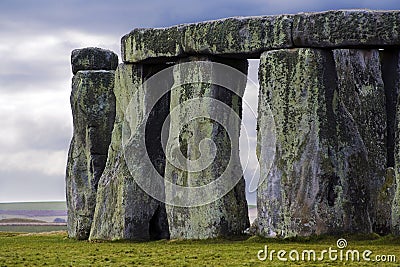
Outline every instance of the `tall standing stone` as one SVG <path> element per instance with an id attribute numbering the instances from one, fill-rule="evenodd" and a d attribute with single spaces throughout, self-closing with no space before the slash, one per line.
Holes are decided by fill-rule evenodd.
<path id="1" fill-rule="evenodd" d="M 338 76 L 332 51 L 313 49 L 293 49 L 267 52 L 262 55 L 260 65 L 260 87 L 258 133 L 258 155 L 262 171 L 266 155 L 262 129 L 267 103 L 271 107 L 276 129 L 276 155 L 269 173 L 260 173 L 265 179 L 258 189 L 258 225 L 260 234 L 266 236 L 305 236 L 315 234 L 348 232 L 349 233 L 368 233 L 372 231 L 369 211 L 371 207 L 370 193 L 371 173 L 370 165 L 385 164 L 385 159 L 368 157 L 368 148 L 365 142 L 375 142 L 380 145 L 379 149 L 384 150 L 381 127 L 366 127 L 366 133 L 362 135 L 363 126 L 356 123 L 359 119 L 354 119 L 348 108 L 358 108 L 349 104 L 358 99 L 354 97 L 354 85 L 348 86 L 343 79 L 338 86 Z M 379 105 L 379 111 L 385 99 L 379 86 L 371 93 L 375 95 L 375 100 L 369 103 L 364 98 L 359 105 L 358 114 L 363 114 L 367 109 L 364 105 Z M 385 123 L 383 114 L 378 113 L 379 123 Z M 346 74 L 338 74 L 342 79 Z M 377 84 L 381 84 L 381 80 L 376 79 Z M 355 73 L 359 72 L 363 69 L 356 69 Z"/>
<path id="2" fill-rule="evenodd" d="M 393 145 L 394 152 L 394 178 L 392 182 L 394 183 L 394 198 L 392 204 L 391 221 L 392 233 L 399 236 L 400 234 L 400 104 L 400 93 L 400 50 L 396 49 L 385 49 L 383 59 L 383 66 L 385 86 L 387 90 L 387 94 L 392 96 L 391 106 L 395 112 L 395 115 L 393 119 L 394 132 L 393 139 L 394 147 Z"/>
<path id="3" fill-rule="evenodd" d="M 237 184 L 226 194 L 211 202 L 206 200 L 218 192 L 218 189 L 206 192 L 202 195 L 204 203 L 191 206 L 191 202 L 197 194 L 187 195 L 172 188 L 174 186 L 166 186 L 166 201 L 170 204 L 166 206 L 171 238 L 190 239 L 197 239 L 214 238 L 220 236 L 228 236 L 242 233 L 249 225 L 245 188 L 239 157 L 239 146 L 240 120 L 235 120 L 235 116 L 241 117 L 241 101 L 246 83 L 247 65 L 247 60 L 217 60 L 217 62 L 228 65 L 240 71 L 243 75 L 220 77 L 227 73 L 218 72 L 211 63 L 215 60 L 208 57 L 192 57 L 181 60 L 174 68 L 174 84 L 171 94 L 171 118 L 170 133 L 167 148 L 178 149 L 186 159 L 193 162 L 211 155 L 215 156 L 209 164 L 202 169 L 191 169 L 188 162 L 182 167 L 178 167 L 169 161 L 166 166 L 165 179 L 173 184 L 187 188 L 200 188 L 216 181 L 227 169 L 227 179 L 237 180 Z M 237 94 L 221 86 L 215 81 L 224 80 L 230 82 Z M 174 200 L 178 202 L 187 197 L 187 202 L 180 205 L 171 205 Z M 224 104 L 232 112 L 219 110 L 219 106 Z M 221 102 L 211 102 L 208 98 L 214 99 Z M 226 167 L 232 163 L 232 170 Z M 176 143 L 176 148 L 170 145 Z M 190 104 L 185 107 L 188 100 Z M 199 167 L 195 164 L 191 166 Z"/>
<path id="4" fill-rule="evenodd" d="M 154 107 L 149 106 L 152 98 L 158 94 L 157 90 L 163 91 L 162 87 L 170 87 L 172 82 L 172 74 L 149 88 L 145 88 L 144 84 L 147 79 L 168 66 L 166 65 L 121 64 L 117 69 L 114 93 L 116 97 L 116 116 L 106 168 L 100 180 L 97 198 L 97 205 L 92 230 L 90 234 L 90 240 L 114 240 L 118 239 L 141 240 L 169 238 L 168 225 L 164 204 L 153 198 L 137 184 L 137 179 L 144 177 L 150 181 L 156 170 L 160 175 L 164 175 L 165 159 L 161 144 L 161 128 L 164 121 L 169 112 L 169 94 L 164 95 Z M 123 143 L 123 131 L 129 131 L 131 138 L 130 143 Z M 151 162 L 145 160 L 147 152 Z"/>
<path id="5" fill-rule="evenodd" d="M 108 147 L 110 143 L 115 114 L 115 98 L 113 93 L 114 81 L 114 67 L 118 62 L 118 58 L 113 52 L 97 48 L 86 48 L 73 51 L 71 58 L 74 75 L 72 83 L 72 91 L 70 100 L 72 109 L 74 130 L 69 152 L 66 174 L 66 185 L 68 216 L 68 233 L 70 237 L 78 239 L 88 239 L 96 203 L 96 193 L 100 177 L 106 164 Z M 109 66 L 105 71 L 97 69 Z M 94 56 L 97 60 L 93 61 Z"/>
<path id="6" fill-rule="evenodd" d="M 388 195 L 386 191 L 390 191 L 392 186 L 388 187 L 389 183 L 393 183 L 390 169 L 386 175 L 388 153 L 387 148 L 387 115 L 385 91 L 382 74 L 379 51 L 376 49 L 369 50 L 365 49 L 341 49 L 343 50 L 333 50 L 338 77 L 338 97 L 341 101 L 355 123 L 366 150 L 367 169 L 365 171 L 365 180 L 369 182 L 369 214 L 372 225 L 372 230 L 380 234 L 388 234 L 390 230 L 392 194 Z M 348 176 L 348 182 L 352 181 L 354 177 Z M 347 165 L 354 164 L 354 163 L 348 161 Z"/>

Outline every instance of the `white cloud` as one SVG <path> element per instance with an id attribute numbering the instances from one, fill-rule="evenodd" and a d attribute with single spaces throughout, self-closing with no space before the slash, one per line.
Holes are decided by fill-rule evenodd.
<path id="1" fill-rule="evenodd" d="M 43 80 L 41 84 L 46 81 L 59 81 L 64 77 L 69 77 L 71 72 L 70 61 L 70 54 L 73 49 L 91 46 L 95 46 L 105 48 L 112 50 L 118 54 L 120 49 L 118 37 L 104 34 L 93 34 L 76 30 L 64 30 L 64 31 L 49 33 L 40 33 L 34 32 L 18 35 L 12 32 L 8 32 L 0 34 L 0 53 L 2 60 L 0 63 L 0 72 L 1 76 L 14 75 L 13 78 L 18 79 L 18 75 L 23 79 L 25 75 L 33 78 L 41 76 Z M 29 80 L 25 81 L 29 86 Z M 0 88 L 3 90 L 7 88 Z"/>
<path id="2" fill-rule="evenodd" d="M 72 30 L 68 30 L 63 33 L 64 40 L 69 40 L 69 42 L 74 49 L 78 48 L 87 47 L 99 47 L 108 49 L 113 51 L 119 55 L 120 49 L 120 44 L 119 37 L 115 35 L 110 35 L 102 34 L 104 35 L 96 34 L 92 34 L 87 32 Z"/>
<path id="3" fill-rule="evenodd" d="M 33 201 L 44 201 L 65 200 L 65 174 L 59 175 L 47 175 L 42 172 L 27 170 L 20 171 L 16 170 L 10 171 L 4 171 L 0 170 L 0 202 L 10 202 Z"/>
<path id="4" fill-rule="evenodd" d="M 103 34 L 92 34 L 77 30 L 63 30 L 65 31 L 43 33 L 29 32 L 20 35 L 13 32 L 4 32 L 0 37 L 0 95 L 0 186 L 4 191 L 14 190 L 16 182 L 15 177 L 21 180 L 30 178 L 30 173 L 35 173 L 39 180 L 46 178 L 50 187 L 64 187 L 64 181 L 59 177 L 64 177 L 67 157 L 67 152 L 72 133 L 72 118 L 69 101 L 71 86 L 71 77 L 70 54 L 73 49 L 91 46 L 96 46 L 114 50 L 119 46 L 119 40 L 109 35 Z M 51 189 L 37 187 L 37 194 L 41 199 L 43 194 L 49 196 Z M 26 199 L 26 193 L 16 191 L 7 195 L 19 199 Z M 58 190 L 58 199 L 64 199 L 64 192 Z M 58 179 L 58 186 L 51 178 Z M 25 177 L 20 173 L 26 173 Z M 53 194 L 50 198 L 55 198 Z M 35 199 L 31 195 L 30 199 Z"/>
<path id="5" fill-rule="evenodd" d="M 38 142 L 45 142 L 50 143 L 53 139 L 59 141 L 59 135 L 69 139 L 72 132 L 72 121 L 69 103 L 69 91 L 47 91 L 35 92 L 40 89 L 24 92 L 8 94 L 0 92 L 0 119 L 1 123 L 0 132 L 0 145 L 1 149 L 0 154 L 5 152 L 9 153 L 18 152 L 38 145 Z"/>
<path id="6" fill-rule="evenodd" d="M 42 173 L 49 176 L 54 175 L 62 175 L 65 173 L 65 169 L 67 156 L 67 150 L 61 150 L 57 151 L 49 150 L 25 150 L 20 152 L 5 154 L 0 154 L 0 171 L 32 171 Z"/>

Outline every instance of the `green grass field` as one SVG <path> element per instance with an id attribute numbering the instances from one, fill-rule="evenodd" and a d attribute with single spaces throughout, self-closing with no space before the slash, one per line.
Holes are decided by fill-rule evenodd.
<path id="1" fill-rule="evenodd" d="M 66 210 L 66 202 L 64 201 L 60 201 L 56 202 L 25 202 L 5 203 L 0 203 L 0 210 Z"/>
<path id="2" fill-rule="evenodd" d="M 2 225 L 0 229 L 0 267 L 7 266 L 400 266 L 400 238 L 371 236 L 365 237 L 347 236 L 348 246 L 340 251 L 357 250 L 361 253 L 366 250 L 372 251 L 369 262 L 363 260 L 357 261 L 336 260 L 331 261 L 326 253 L 324 261 L 301 259 L 302 252 L 312 250 L 316 251 L 316 258 L 320 257 L 322 250 L 337 249 L 336 241 L 339 237 L 318 237 L 286 240 L 270 239 L 264 239 L 257 237 L 245 237 L 235 240 L 225 240 L 221 239 L 196 241 L 166 240 L 138 243 L 139 242 L 98 242 L 78 241 L 67 238 L 65 230 L 67 226 L 35 226 L 31 225 L 17 226 L 10 226 Z M 0 204 L 0 210 L 66 210 L 65 202 L 34 202 L 30 203 L 6 203 Z M 269 253 L 274 250 L 272 262 L 269 258 L 264 261 L 260 261 L 257 256 L 258 252 L 264 249 L 267 244 Z M 396 256 L 396 262 L 377 262 L 371 261 L 378 256 Z M 299 251 L 299 261 L 291 261 L 287 255 L 293 250 Z M 277 256 L 278 250 L 285 250 L 288 261 L 280 261 Z M 15 218 L 3 220 L 14 222 Z M 21 222 L 28 219 L 17 219 Z"/>
<path id="3" fill-rule="evenodd" d="M 46 223 L 45 221 L 33 219 L 19 218 L 10 218 L 6 219 L 2 219 L 1 218 L 0 223 Z"/>
<path id="4" fill-rule="evenodd" d="M 398 266 L 400 257 L 400 238 L 384 237 L 371 240 L 362 240 L 365 238 L 347 237 L 348 245 L 345 250 L 349 249 L 363 251 L 368 249 L 373 252 L 370 258 L 376 255 L 395 255 L 398 263 L 389 263 L 338 261 L 331 261 L 327 258 L 323 261 L 313 261 L 285 262 L 279 261 L 275 255 L 274 260 L 260 261 L 257 257 L 258 251 L 263 249 L 266 244 L 270 250 L 284 250 L 289 251 L 295 249 L 299 251 L 314 249 L 317 253 L 330 247 L 336 249 L 336 237 L 325 237 L 291 240 L 262 239 L 258 237 L 243 238 L 239 240 L 219 240 L 187 241 L 165 240 L 141 243 L 125 242 L 99 242 L 77 241 L 68 239 L 65 232 L 37 234 L 0 233 L 0 266 L 145 266 L 289 266 Z"/>
<path id="5" fill-rule="evenodd" d="M 51 232 L 54 231 L 65 231 L 67 227 L 65 226 L 53 225 L 55 226 L 39 226 L 23 225 L 19 226 L 13 225 L 8 226 L 10 225 L 3 226 L 5 225 L 0 225 L 0 232 L 14 232 L 33 233 Z"/>

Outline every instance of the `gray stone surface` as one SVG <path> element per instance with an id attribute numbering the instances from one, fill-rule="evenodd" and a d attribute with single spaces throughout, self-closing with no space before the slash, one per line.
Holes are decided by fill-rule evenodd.
<path id="1" fill-rule="evenodd" d="M 262 55 L 260 67 L 260 81 L 258 151 L 261 173 L 266 179 L 258 190 L 258 215 L 259 233 L 264 236 L 277 236 L 282 237 L 344 232 L 351 233 L 370 233 L 373 226 L 378 228 L 387 214 L 378 213 L 379 201 L 377 195 L 385 182 L 386 162 L 386 117 L 384 89 L 380 72 L 378 51 L 346 50 L 331 51 L 314 49 L 293 49 L 267 52 Z M 269 174 L 265 167 L 266 150 L 262 132 L 267 102 L 271 107 L 276 127 L 276 155 Z"/>
<path id="2" fill-rule="evenodd" d="M 168 28 L 160 28 L 136 29 L 122 37 L 121 44 L 122 58 L 123 62 L 130 63 L 140 62 L 146 60 L 151 61 L 152 59 L 157 62 L 165 62 L 165 58 L 172 58 L 180 55 L 183 53 L 180 42 L 182 34 L 181 25 Z"/>
<path id="3" fill-rule="evenodd" d="M 236 17 L 204 22 L 174 26 L 166 28 L 144 29 L 136 29 L 122 38 L 122 57 L 124 62 L 164 62 L 188 55 L 214 55 L 237 58 L 258 58 L 262 52 L 277 49 L 299 47 L 311 47 L 322 48 L 326 47 L 345 48 L 352 48 L 357 46 L 361 48 L 376 47 L 400 46 L 400 11 L 343 10 L 314 13 L 302 13 L 294 15 L 285 15 L 250 17 Z"/>
<path id="4" fill-rule="evenodd" d="M 388 152 L 387 151 L 387 116 L 385 90 L 382 75 L 380 54 L 378 50 L 369 50 L 343 49 L 341 50 L 334 50 L 334 55 L 338 79 L 338 97 L 344 105 L 346 109 L 350 114 L 356 125 L 361 138 L 365 147 L 368 164 L 367 165 L 368 170 L 364 170 L 366 180 L 369 181 L 369 214 L 373 231 L 380 234 L 386 234 L 390 233 L 391 209 L 391 205 L 393 194 L 388 194 L 393 186 L 393 170 L 388 170 L 387 176 L 386 173 Z M 352 179 L 351 176 L 347 177 L 349 183 Z"/>
<path id="5" fill-rule="evenodd" d="M 305 13 L 296 15 L 294 20 L 293 29 L 293 41 L 295 46 L 304 47 L 355 47 L 353 46 L 366 47 L 374 46 L 376 47 L 398 45 L 400 44 L 400 11 L 382 11 L 360 10 L 340 10 L 336 11 L 329 11 L 317 13 Z"/>
<path id="6" fill-rule="evenodd" d="M 119 239 L 142 240 L 169 238 L 168 225 L 164 204 L 151 197 L 139 187 L 135 179 L 139 177 L 149 177 L 156 170 L 163 174 L 165 159 L 158 143 L 161 142 L 157 128 L 164 119 L 169 110 L 169 100 L 168 96 L 162 100 L 147 120 L 147 126 L 154 135 L 148 147 L 144 144 L 145 136 L 140 133 L 139 128 L 146 127 L 146 114 L 151 113 L 147 109 L 147 102 L 151 97 L 152 91 L 145 91 L 142 86 L 144 80 L 166 66 L 147 66 L 131 64 L 121 64 L 116 71 L 116 79 L 114 92 L 116 97 L 116 116 L 108 158 L 107 165 L 99 183 L 97 198 L 97 203 L 90 240 L 115 240 Z M 124 144 L 122 137 L 123 129 L 131 131 L 133 137 L 131 142 Z M 145 153 L 149 153 L 154 166 L 143 160 Z M 127 119 L 131 120 L 130 128 L 126 129 L 122 126 Z M 134 118 L 126 118 L 128 107 L 132 110 L 129 114 Z M 168 86 L 168 81 L 164 80 L 158 86 Z M 124 150 L 129 156 L 125 157 Z"/>
<path id="7" fill-rule="evenodd" d="M 254 56 L 258 57 L 260 53 L 266 50 L 291 47 L 293 46 L 291 39 L 291 28 L 293 16 L 289 15 L 281 15 L 279 16 L 245 17 L 239 18 L 230 18 L 208 22 L 204 22 L 193 24 L 189 24 L 184 27 L 182 44 L 183 50 L 186 54 L 221 55 L 229 56 L 233 55 L 239 58 L 246 58 Z"/>
<path id="8" fill-rule="evenodd" d="M 220 177 L 225 170 L 229 171 L 227 179 L 237 179 L 238 183 L 227 194 L 216 200 L 208 202 L 207 199 L 219 190 L 208 190 L 204 196 L 204 204 L 197 206 L 182 206 L 166 205 L 168 219 L 171 238 L 186 239 L 202 239 L 236 235 L 241 234 L 249 225 L 247 205 L 245 194 L 245 186 L 240 162 L 238 149 L 240 128 L 240 120 L 233 120 L 233 114 L 223 112 L 220 123 L 210 119 L 215 117 L 219 111 L 218 107 L 207 101 L 207 97 L 219 100 L 226 104 L 234 114 L 241 116 L 241 98 L 245 89 L 246 80 L 239 76 L 235 77 L 226 77 L 238 91 L 238 96 L 230 91 L 214 84 L 216 79 L 223 78 L 224 73 L 217 73 L 213 67 L 209 66 L 204 67 L 201 63 L 214 61 L 208 57 L 191 57 L 186 59 L 182 59 L 180 63 L 190 62 L 198 65 L 187 68 L 177 64 L 174 68 L 174 88 L 171 93 L 171 111 L 178 107 L 182 107 L 185 102 L 198 98 L 202 99 L 200 110 L 204 110 L 207 117 L 198 115 L 195 103 L 172 114 L 169 139 L 168 143 L 172 144 L 179 135 L 179 149 L 186 159 L 193 161 L 203 157 L 200 151 L 199 146 L 201 140 L 210 139 L 215 145 L 215 149 L 208 143 L 202 145 L 207 156 L 216 151 L 215 157 L 205 169 L 195 171 L 186 164 L 183 168 L 177 167 L 168 160 L 165 173 L 165 179 L 177 185 L 188 187 L 200 187 L 210 184 Z M 247 60 L 223 60 L 219 62 L 233 66 L 243 73 L 247 73 Z M 166 185 L 166 200 L 170 201 L 186 197 L 181 191 L 174 190 Z M 201 116 L 187 123 L 184 123 L 187 113 L 191 117 L 196 115 Z M 233 131 L 230 137 L 224 129 L 225 126 Z M 234 169 L 227 169 L 230 160 Z M 196 194 L 187 196 L 191 200 Z"/>
<path id="9" fill-rule="evenodd" d="M 137 29 L 126 35 L 122 39 L 122 56 L 124 62 L 155 61 L 164 61 L 168 58 L 180 57 L 186 54 L 220 55 L 227 56 L 232 56 L 238 58 L 257 57 L 263 51 L 270 49 L 286 48 L 292 46 L 291 37 L 291 26 L 293 17 L 289 15 L 283 15 L 279 16 L 247 17 L 237 17 L 199 23 L 175 26 L 167 28 L 151 29 Z"/>
<path id="10" fill-rule="evenodd" d="M 68 233 L 70 237 L 78 239 L 88 239 L 96 203 L 96 193 L 100 177 L 106 164 L 108 147 L 110 143 L 115 114 L 115 100 L 113 92 L 114 82 L 114 71 L 80 71 L 73 77 L 71 99 L 70 97 L 73 117 L 74 132 L 69 151 L 66 175 L 66 185 L 68 216 Z"/>
<path id="11" fill-rule="evenodd" d="M 394 49 L 392 50 L 384 50 L 384 59 L 383 63 L 384 75 L 385 86 L 387 86 L 387 90 L 393 94 L 391 95 L 397 99 L 391 103 L 395 103 L 394 107 L 396 118 L 394 122 L 394 172 L 395 172 L 394 183 L 395 188 L 394 191 L 394 199 L 392 205 L 392 233 L 399 236 L 400 234 L 400 141 L 399 143 L 400 137 L 400 103 L 399 99 L 400 85 L 400 49 Z"/>
<path id="12" fill-rule="evenodd" d="M 335 122 L 332 116 L 333 110 L 327 110 L 326 104 L 332 101 L 335 88 L 335 79 L 333 63 L 329 53 L 320 50 L 306 49 L 294 49 L 266 52 L 261 55 L 259 72 L 260 88 L 258 114 L 258 140 L 257 155 L 260 163 L 261 177 L 265 179 L 258 189 L 257 196 L 258 222 L 258 233 L 263 236 L 279 237 L 304 236 L 315 234 L 321 234 L 341 227 L 343 210 L 338 190 L 341 190 L 340 179 L 336 174 L 329 156 L 329 130 L 335 131 Z M 268 154 L 265 148 L 263 130 L 267 114 L 267 104 L 270 105 L 276 128 L 276 154 L 269 173 L 265 165 Z M 331 68 L 331 73 L 323 72 L 324 68 Z M 319 191 L 326 190 L 330 185 L 329 192 L 318 193 Z M 320 164 L 325 166 L 321 171 Z"/>
<path id="13" fill-rule="evenodd" d="M 92 47 L 87 47 L 89 48 L 77 49 L 73 50 L 71 54 L 72 71 L 75 75 L 78 71 L 85 70 L 115 70 L 118 65 L 118 56 L 112 51 L 100 48 Z"/>

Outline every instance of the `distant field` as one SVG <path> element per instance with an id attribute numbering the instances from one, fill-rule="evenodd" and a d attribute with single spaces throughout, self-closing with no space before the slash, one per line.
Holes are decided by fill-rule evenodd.
<path id="1" fill-rule="evenodd" d="M 52 223 L 48 223 L 44 221 L 32 219 L 18 218 L 12 218 L 8 219 L 4 219 L 0 220 L 0 232 L 17 232 L 36 233 L 45 232 L 58 231 L 62 231 L 67 229 L 66 224 L 57 223 L 59 224 Z"/>
<path id="2" fill-rule="evenodd" d="M 60 221 L 60 219 L 66 221 L 67 219 L 67 209 L 65 200 L 58 202 L 29 202 L 7 203 L 0 203 L 0 231 L 17 232 L 35 232 L 59 230 L 64 230 L 67 228 L 58 226 L 54 227 L 44 227 L 38 228 L 38 226 L 27 227 L 25 226 L 21 226 L 1 225 L 2 223 L 15 222 L 18 220 L 25 220 L 25 222 L 32 221 L 32 222 L 39 221 L 50 223 L 56 221 L 54 220 Z M 256 218 L 256 205 L 249 205 L 249 217 L 251 222 Z"/>
<path id="3" fill-rule="evenodd" d="M 44 226 L 28 225 L 17 225 L 19 226 L 13 225 L 0 225 L 0 232 L 7 232 L 34 233 L 39 233 L 57 231 L 66 231 L 67 228 L 65 224 L 64 226 L 58 225 L 48 225 Z"/>
<path id="4" fill-rule="evenodd" d="M 327 257 L 322 261 L 305 260 L 287 262 L 278 260 L 276 253 L 280 250 L 290 251 L 295 249 L 299 251 L 308 250 L 316 250 L 319 256 L 321 251 L 330 248 L 336 249 L 336 237 L 325 237 L 291 240 L 263 239 L 258 237 L 242 238 L 238 240 L 223 240 L 183 241 L 175 240 L 169 241 L 165 240 L 139 243 L 127 242 L 97 242 L 77 241 L 68 239 L 65 232 L 42 234 L 28 234 L 0 233 L 0 266 L 126 266 L 295 266 L 398 266 L 400 258 L 400 238 L 386 237 L 373 240 L 364 240 L 359 238 L 347 237 L 348 249 L 363 251 L 370 250 L 374 253 L 370 257 L 377 255 L 396 255 L 395 262 L 381 263 L 361 261 L 349 261 L 331 260 Z M 270 251 L 276 251 L 272 260 L 260 261 L 257 257 L 258 251 L 263 250 L 267 245 Z"/>
<path id="5" fill-rule="evenodd" d="M 6 219 L 2 219 L 0 220 L 0 224 L 11 223 L 26 223 L 24 224 L 31 223 L 46 223 L 45 221 L 32 219 L 18 218 L 10 218 Z"/>
<path id="6" fill-rule="evenodd" d="M 45 223 L 62 222 L 67 220 L 67 209 L 65 201 L 60 201 L 58 202 L 29 202 L 7 203 L 0 203 L 0 231 L 27 232 L 38 232 L 60 230 L 65 230 L 66 227 L 55 226 L 57 227 L 49 226 L 20 226 L 22 225 L 14 226 L 9 223 L 22 223 L 26 224 L 30 222 L 35 223 Z"/>
<path id="7" fill-rule="evenodd" d="M 52 210 L 66 210 L 66 203 L 65 201 L 61 201 L 59 202 L 27 202 L 7 203 L 0 203 L 0 210 Z"/>

